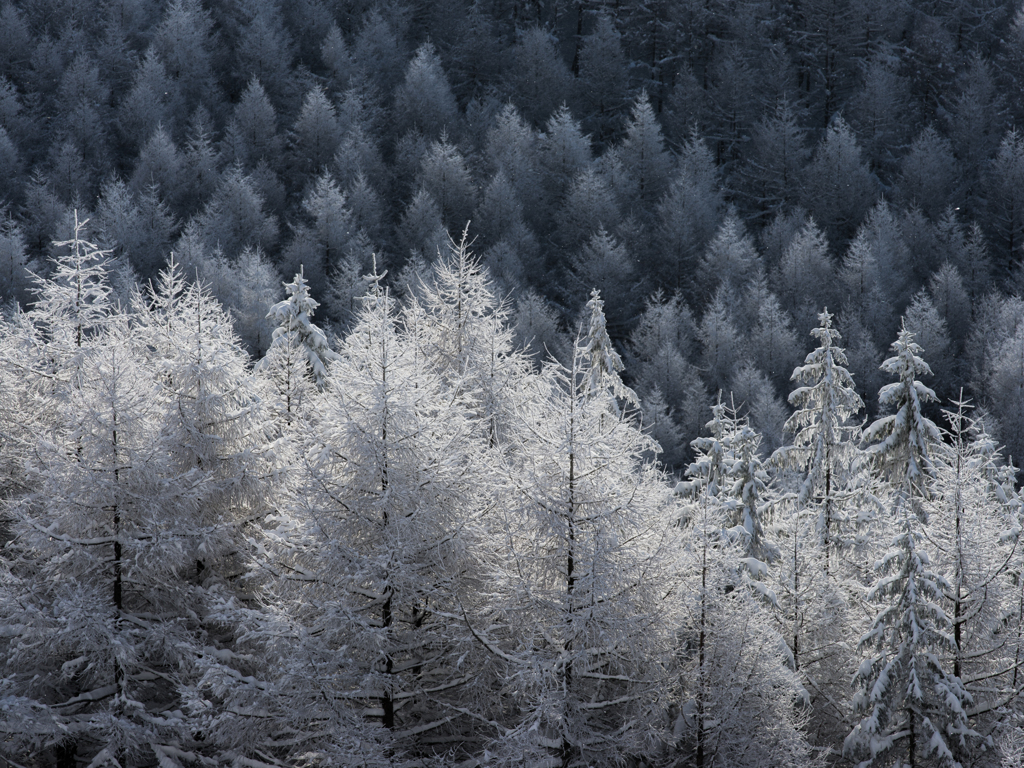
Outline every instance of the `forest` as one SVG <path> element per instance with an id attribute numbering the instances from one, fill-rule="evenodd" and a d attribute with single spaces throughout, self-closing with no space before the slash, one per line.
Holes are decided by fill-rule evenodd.
<path id="1" fill-rule="evenodd" d="M 1014 458 L 1024 454 L 1024 102 L 1024 7 L 999 0 L 158 0 L 2 0 L 0 25 L 0 759 L 16 768 L 94 766 L 627 766 L 631 767 L 1018 766 L 1024 763 L 1024 510 Z"/>

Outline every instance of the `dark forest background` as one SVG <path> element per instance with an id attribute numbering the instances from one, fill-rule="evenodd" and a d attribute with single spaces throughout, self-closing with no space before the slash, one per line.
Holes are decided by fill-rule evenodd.
<path id="1" fill-rule="evenodd" d="M 30 300 L 25 266 L 46 275 L 52 241 L 68 239 L 76 208 L 98 241 L 145 282 L 172 252 L 233 311 L 238 331 L 257 358 L 270 342 L 263 314 L 301 265 L 321 306 L 320 317 L 343 333 L 374 255 L 396 286 L 408 283 L 467 222 L 474 249 L 514 307 L 521 340 L 563 358 L 591 288 L 602 290 L 612 336 L 627 358 L 627 378 L 643 397 L 649 422 L 662 421 L 666 465 L 682 467 L 717 390 L 732 391 L 772 447 L 781 443 L 788 375 L 812 342 L 808 334 L 824 305 L 837 314 L 861 396 L 874 413 L 880 362 L 905 315 L 936 375 L 929 383 L 944 400 L 963 389 L 990 412 L 989 426 L 1014 456 L 1024 449 L 1024 392 L 1018 372 L 1024 365 L 1020 269 L 1024 231 L 1024 138 L 1014 127 L 1024 114 L 1024 18 L 1007 2 L 883 2 L 848 0 L 797 2 L 329 2 L 6 2 L 0 14 L 0 199 L 0 290 L 9 299 Z"/>

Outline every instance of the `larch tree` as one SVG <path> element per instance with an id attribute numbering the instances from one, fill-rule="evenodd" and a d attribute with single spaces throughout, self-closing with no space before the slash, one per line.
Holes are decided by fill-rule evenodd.
<path id="1" fill-rule="evenodd" d="M 205 688 L 225 702 L 211 730 L 239 758 L 271 755 L 294 761 L 314 752 L 327 764 L 395 765 L 406 759 L 467 754 L 486 738 L 492 681 L 485 656 L 466 629 L 463 616 L 475 614 L 481 595 L 477 560 L 485 551 L 480 534 L 482 517 L 491 512 L 485 448 L 469 426 L 468 400 L 451 394 L 427 365 L 414 338 L 402 331 L 392 301 L 376 276 L 358 319 L 330 367 L 314 404 L 318 419 L 296 435 L 300 459 L 290 498 L 266 530 L 265 555 L 254 561 L 253 572 L 272 611 L 238 611 L 249 628 L 239 650 L 260 663 L 261 676 L 239 680 L 228 669 L 210 670 Z"/>
<path id="2" fill-rule="evenodd" d="M 669 710 L 671 730 L 669 754 L 684 764 L 700 768 L 720 764 L 743 766 L 773 765 L 798 766 L 815 764 L 801 729 L 803 718 L 796 704 L 806 695 L 790 665 L 785 641 L 775 629 L 764 599 L 772 595 L 752 577 L 764 572 L 747 557 L 748 538 L 732 534 L 734 517 L 729 474 L 737 457 L 735 446 L 746 428 L 727 405 L 719 399 L 707 428 L 710 434 L 694 441 L 696 459 L 687 472 L 689 480 L 678 485 L 676 491 L 687 498 L 681 510 L 681 524 L 687 544 L 680 568 L 684 575 L 675 660 L 678 680 L 678 703 Z"/>
<path id="3" fill-rule="evenodd" d="M 476 404 L 469 411 L 475 415 L 474 425 L 493 447 L 507 435 L 518 398 L 517 393 L 529 368 L 528 360 L 514 348 L 514 331 L 510 328 L 508 307 L 497 299 L 489 275 L 471 252 L 465 231 L 459 242 L 450 241 L 447 250 L 438 256 L 431 274 L 419 294 L 412 297 L 403 315 L 403 322 L 408 332 L 420 346 L 425 361 L 454 396 L 468 398 Z"/>
<path id="4" fill-rule="evenodd" d="M 967 714 L 973 727 L 986 739 L 1000 730 L 1009 707 L 1020 697 L 1024 680 L 1021 670 L 1022 637 L 1021 590 L 1018 576 L 1021 566 L 1022 499 L 1014 484 L 1014 466 L 1007 464 L 982 422 L 971 414 L 972 406 L 961 398 L 944 409 L 946 448 L 936 456 L 936 496 L 929 505 L 929 538 L 935 548 L 936 562 L 949 575 L 946 596 L 953 637 L 952 673 L 961 679 L 974 701 Z M 985 751 L 985 743 L 974 743 L 975 749 L 954 749 L 956 757 L 966 764 Z"/>
<path id="5" fill-rule="evenodd" d="M 156 762 L 176 766 L 203 759 L 203 716 L 191 708 L 188 692 L 205 655 L 222 646 L 224 625 L 208 622 L 216 592 L 231 592 L 245 527 L 266 494 L 252 489 L 258 481 L 258 408 L 235 395 L 246 388 L 245 356 L 236 345 L 223 311 L 211 305 L 199 317 L 184 311 L 193 334 L 187 340 L 164 311 L 157 323 L 111 308 L 101 255 L 76 232 L 69 254 L 60 260 L 54 277 L 42 283 L 21 359 L 34 359 L 24 382 L 46 406 L 35 451 L 26 454 L 23 469 L 29 490 L 11 503 L 14 520 L 11 559 L 5 561 L 5 625 L 20 627 L 15 635 L 5 635 L 3 698 L 9 713 L 11 755 L 43 754 L 60 765 L 71 765 L 77 756 L 104 766 Z M 173 272 L 164 285 L 183 286 Z M 157 311 L 154 304 L 139 305 L 140 312 Z"/>
<path id="6" fill-rule="evenodd" d="M 503 694 L 513 707 L 514 717 L 488 748 L 502 764 L 521 764 L 522 760 L 565 767 L 615 763 L 648 748 L 651 731 L 658 727 L 659 708 L 667 692 L 665 680 L 670 625 L 666 621 L 664 595 L 671 593 L 672 507 L 667 486 L 647 459 L 654 446 L 618 398 L 630 396 L 618 376 L 620 363 L 605 334 L 599 297 L 591 297 L 591 322 L 587 335 L 578 341 L 570 369 L 552 364 L 535 380 L 530 397 L 522 401 L 505 463 L 509 495 L 494 509 L 500 556 L 494 582 L 497 592 L 487 625 L 474 625 L 474 634 L 506 670 Z"/>

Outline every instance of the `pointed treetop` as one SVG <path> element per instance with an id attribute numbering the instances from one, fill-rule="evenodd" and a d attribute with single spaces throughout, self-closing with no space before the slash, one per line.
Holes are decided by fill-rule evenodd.
<path id="1" fill-rule="evenodd" d="M 324 332 L 310 321 L 319 303 L 309 295 L 308 286 L 300 266 L 300 271 L 291 283 L 284 284 L 288 297 L 272 306 L 266 317 L 279 325 L 273 332 L 272 346 L 295 343 L 300 343 L 305 347 L 311 373 L 318 386 L 323 386 L 327 376 L 326 365 L 332 361 L 338 359 L 338 355 L 331 349 Z"/>
<path id="2" fill-rule="evenodd" d="M 914 336 L 903 323 L 897 339 L 891 346 L 895 354 L 882 363 L 881 369 L 897 377 L 898 381 L 885 385 L 880 389 L 878 398 L 881 406 L 892 408 L 895 413 L 880 418 L 867 428 L 863 437 L 868 444 L 867 453 L 894 486 L 902 486 L 906 495 L 928 497 L 927 479 L 935 475 L 931 455 L 932 447 L 942 443 L 941 433 L 937 425 L 922 414 L 922 404 L 938 400 L 933 391 L 918 380 L 918 376 L 931 374 L 931 369 L 921 356 L 922 348 L 914 342 Z"/>
<path id="3" fill-rule="evenodd" d="M 619 374 L 624 368 L 621 358 L 615 349 L 608 334 L 603 309 L 604 303 L 600 298 L 599 291 L 594 289 L 586 306 L 591 311 L 587 335 L 580 346 L 580 350 L 589 371 L 588 394 L 591 398 L 600 392 L 610 390 L 614 397 L 621 398 L 634 405 L 638 405 L 638 399 L 631 389 L 622 383 Z"/>
<path id="4" fill-rule="evenodd" d="M 79 222 L 77 209 L 74 214 L 74 233 L 71 239 L 53 243 L 58 248 L 67 248 L 68 252 L 54 259 L 54 268 L 47 278 L 36 277 L 36 299 L 31 315 L 42 320 L 49 328 L 54 340 L 80 348 L 87 338 L 106 322 L 112 310 L 110 297 L 112 292 L 108 279 L 108 251 L 100 250 L 97 245 L 84 239 L 88 219 Z"/>

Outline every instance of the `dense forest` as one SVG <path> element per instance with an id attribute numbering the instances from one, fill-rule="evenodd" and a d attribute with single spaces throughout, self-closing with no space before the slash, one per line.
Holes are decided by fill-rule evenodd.
<path id="1" fill-rule="evenodd" d="M 14 766 L 691 766 L 1020 766 L 1024 760 L 1024 511 L 1012 459 L 1024 454 L 1024 140 L 1024 10 L 1003 2 L 835 0 L 436 0 L 231 0 L 9 0 L 0 7 L 0 756 Z"/>

